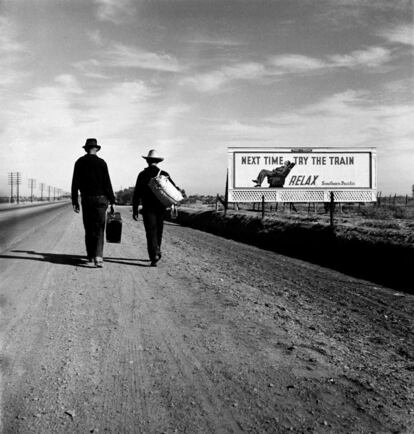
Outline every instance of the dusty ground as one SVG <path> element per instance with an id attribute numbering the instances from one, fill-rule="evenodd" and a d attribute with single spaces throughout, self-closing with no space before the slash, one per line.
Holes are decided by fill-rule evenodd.
<path id="1" fill-rule="evenodd" d="M 68 208 L 42 220 L 38 230 L 0 254 L 2 280 L 0 284 L 1 406 L 1 427 L 3 433 L 77 433 L 100 432 L 123 433 L 225 433 L 229 432 L 364 433 L 414 433 L 414 351 L 413 326 L 414 296 L 395 291 L 327 269 L 170 223 L 166 225 L 162 259 L 157 269 L 148 266 L 142 222 L 133 222 L 128 208 L 123 208 L 124 230 L 122 244 L 107 244 L 105 248 L 106 261 L 103 269 L 87 268 L 84 263 L 81 218 Z"/>
<path id="2" fill-rule="evenodd" d="M 329 222 L 329 214 L 312 215 L 305 213 L 288 212 L 268 213 L 262 218 L 261 213 L 243 210 L 228 210 L 227 215 L 222 211 L 217 212 L 212 209 L 200 209 L 180 206 L 177 222 L 183 225 L 256 246 L 257 247 L 310 262 L 374 282 L 380 285 L 414 294 L 414 287 L 412 273 L 412 265 L 414 261 L 414 224 L 412 219 L 367 219 L 355 215 L 335 219 L 332 227 Z"/>

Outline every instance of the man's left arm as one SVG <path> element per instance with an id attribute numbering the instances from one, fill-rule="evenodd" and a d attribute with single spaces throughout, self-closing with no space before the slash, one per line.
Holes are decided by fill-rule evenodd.
<path id="1" fill-rule="evenodd" d="M 137 178 L 137 179 L 133 195 L 132 205 L 133 211 L 133 219 L 137 221 L 138 220 L 139 212 L 139 206 L 141 199 L 142 193 L 141 188 L 142 190 L 142 182 L 141 178 L 142 176 L 140 173 Z"/>
<path id="2" fill-rule="evenodd" d="M 79 201 L 78 197 L 79 191 L 79 168 L 77 163 L 75 163 L 73 175 L 72 180 L 71 191 L 71 195 L 73 210 L 77 213 L 81 212 L 80 211 Z"/>
<path id="3" fill-rule="evenodd" d="M 104 166 L 105 168 L 105 189 L 107 197 L 112 207 L 115 203 L 115 198 L 109 174 L 108 168 L 106 162 Z"/>

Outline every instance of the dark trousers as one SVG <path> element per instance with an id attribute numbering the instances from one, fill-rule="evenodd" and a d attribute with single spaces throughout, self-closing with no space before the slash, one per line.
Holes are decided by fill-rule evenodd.
<path id="1" fill-rule="evenodd" d="M 260 186 L 266 177 L 268 178 L 269 187 L 275 188 L 282 187 L 283 187 L 285 180 L 285 176 L 277 175 L 274 171 L 270 170 L 262 169 L 259 173 L 257 178 L 257 182 Z"/>
<path id="2" fill-rule="evenodd" d="M 104 235 L 106 212 L 108 205 L 108 199 L 104 196 L 87 196 L 82 198 L 82 208 L 83 222 L 85 230 L 85 238 L 86 250 L 88 258 L 101 257 L 103 256 Z"/>
<path id="3" fill-rule="evenodd" d="M 164 220 L 164 210 L 148 209 L 143 208 L 142 212 L 144 225 L 146 234 L 147 244 L 147 248 L 150 260 L 153 261 L 160 252 L 162 239 Z"/>
<path id="4" fill-rule="evenodd" d="M 274 173 L 270 170 L 262 169 L 259 173 L 257 177 L 257 183 L 261 185 L 265 178 L 272 175 Z"/>

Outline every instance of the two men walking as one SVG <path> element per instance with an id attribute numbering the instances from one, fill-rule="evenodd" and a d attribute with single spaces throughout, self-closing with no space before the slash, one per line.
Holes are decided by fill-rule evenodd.
<path id="1" fill-rule="evenodd" d="M 102 148 L 97 144 L 97 140 L 93 138 L 88 138 L 84 146 L 86 154 L 77 160 L 74 167 L 71 192 L 73 209 L 79 214 L 80 210 L 78 198 L 78 192 L 80 191 L 87 257 L 90 264 L 100 268 L 103 267 L 103 253 L 106 210 L 110 203 L 112 214 L 114 210 L 115 199 L 106 162 L 95 154 Z M 142 205 L 142 212 L 147 242 L 147 248 L 152 267 L 156 266 L 161 257 L 161 247 L 164 216 L 166 208 L 156 197 L 148 185 L 151 178 L 155 177 L 159 174 L 169 176 L 167 172 L 161 171 L 156 165 L 164 160 L 154 150 L 150 150 L 147 156 L 142 157 L 147 161 L 148 167 L 138 174 L 133 197 L 133 219 L 138 221 L 138 213 L 139 205 Z"/>

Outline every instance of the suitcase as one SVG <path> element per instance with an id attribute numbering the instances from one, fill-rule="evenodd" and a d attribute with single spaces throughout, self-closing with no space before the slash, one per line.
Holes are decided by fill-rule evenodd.
<path id="1" fill-rule="evenodd" d="M 113 213 L 107 212 L 106 233 L 106 241 L 112 243 L 121 243 L 122 227 L 122 221 L 121 214 L 118 212 Z"/>

